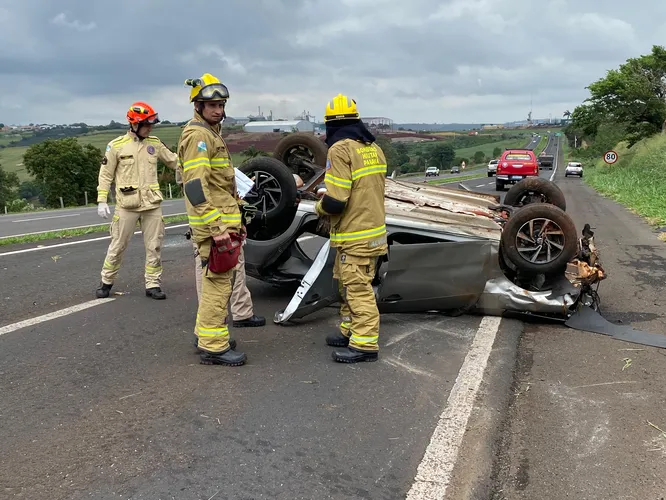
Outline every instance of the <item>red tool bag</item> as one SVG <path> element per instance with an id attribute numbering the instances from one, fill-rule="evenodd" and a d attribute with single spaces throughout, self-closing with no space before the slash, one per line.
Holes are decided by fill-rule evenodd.
<path id="1" fill-rule="evenodd" d="M 245 235 L 240 235 L 237 233 L 230 233 L 231 245 L 224 246 L 220 246 L 213 240 L 211 247 L 208 265 L 208 270 L 214 273 L 224 273 L 234 268 L 238 263 L 242 245 Z"/>

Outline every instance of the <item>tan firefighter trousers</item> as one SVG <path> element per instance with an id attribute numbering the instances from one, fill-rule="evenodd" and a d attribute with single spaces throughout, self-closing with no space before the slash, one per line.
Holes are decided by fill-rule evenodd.
<path id="1" fill-rule="evenodd" d="M 334 277 L 338 279 L 342 300 L 340 311 L 341 321 L 340 330 L 342 334 L 350 339 L 349 346 L 359 350 L 368 351 L 378 351 L 380 317 L 372 284 L 376 265 L 376 257 L 360 257 L 337 252 L 334 270 Z"/>
<path id="2" fill-rule="evenodd" d="M 202 269 L 200 264 L 201 274 L 201 293 L 199 301 L 196 324 L 194 332 L 198 339 L 198 348 L 210 352 L 222 352 L 229 349 L 228 306 L 232 291 L 233 269 L 223 273 L 214 273 L 205 268 Z M 200 262 L 206 262 L 209 254 L 212 239 L 210 238 L 197 245 L 198 254 L 201 258 Z"/>
<path id="3" fill-rule="evenodd" d="M 239 321 L 251 318 L 254 314 L 251 294 L 247 286 L 246 280 L 244 252 L 242 247 L 237 266 L 234 269 L 234 276 L 232 292 L 230 301 L 231 305 L 231 315 L 233 320 Z M 201 301 L 202 281 L 202 276 L 203 272 L 200 258 L 197 252 L 197 246 L 195 242 L 194 246 L 195 252 L 195 275 L 198 300 Z"/>
<path id="4" fill-rule="evenodd" d="M 134 233 L 137 229 L 137 222 L 139 222 L 143 236 L 145 251 L 145 289 L 161 286 L 162 269 L 161 258 L 161 249 L 165 232 L 161 206 L 155 209 L 143 211 L 132 211 L 123 209 L 116 206 L 110 227 L 111 241 L 102 267 L 101 276 L 102 282 L 106 284 L 113 284 L 116 278 L 122 263 L 124 253 Z"/>

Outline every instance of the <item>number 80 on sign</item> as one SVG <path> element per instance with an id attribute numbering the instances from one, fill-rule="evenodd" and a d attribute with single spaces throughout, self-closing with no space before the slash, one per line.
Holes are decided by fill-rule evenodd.
<path id="1" fill-rule="evenodd" d="M 604 155 L 604 162 L 607 164 L 613 164 L 618 161 L 618 156 L 616 152 L 611 150 L 612 151 L 607 151 Z"/>

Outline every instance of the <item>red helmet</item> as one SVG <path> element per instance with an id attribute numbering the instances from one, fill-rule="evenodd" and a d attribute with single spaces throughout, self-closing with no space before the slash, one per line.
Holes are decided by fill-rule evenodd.
<path id="1" fill-rule="evenodd" d="M 127 119 L 129 123 L 138 124 L 155 124 L 160 122 L 158 114 L 151 106 L 144 102 L 135 102 L 130 107 L 127 113 Z"/>

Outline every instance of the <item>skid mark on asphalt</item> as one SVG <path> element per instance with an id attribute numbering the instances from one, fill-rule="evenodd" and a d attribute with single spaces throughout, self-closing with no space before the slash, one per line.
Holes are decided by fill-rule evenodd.
<path id="1" fill-rule="evenodd" d="M 447 402 L 417 471 L 415 480 L 407 496 L 407 500 L 421 500 L 444 499 L 460 449 L 469 418 L 471 414 L 501 321 L 500 317 L 483 317 L 471 346 L 460 370 L 454 386 L 449 395 Z"/>
<path id="2" fill-rule="evenodd" d="M 573 388 L 561 385 L 556 385 L 549 388 L 549 392 L 555 403 L 567 415 L 560 421 L 572 423 L 565 437 L 572 449 L 580 450 L 576 455 L 578 459 L 588 458 L 599 453 L 610 437 L 610 425 L 609 416 L 604 407 L 606 403 L 581 394 Z"/>
<path id="3" fill-rule="evenodd" d="M 73 306 L 40 316 L 2 327 L 0 327 L 0 336 L 4 335 L 8 333 L 55 319 L 93 307 L 115 300 L 115 298 L 107 298 L 105 299 L 98 299 Z"/>

